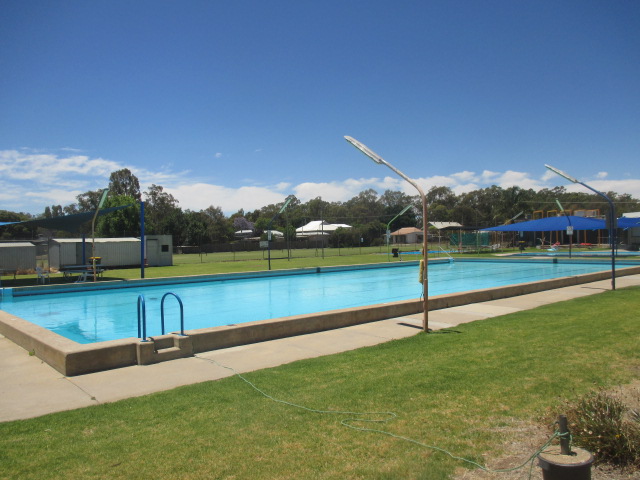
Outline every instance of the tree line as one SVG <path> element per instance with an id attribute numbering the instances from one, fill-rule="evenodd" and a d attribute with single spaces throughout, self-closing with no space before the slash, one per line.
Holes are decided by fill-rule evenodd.
<path id="1" fill-rule="evenodd" d="M 268 205 L 256 210 L 246 212 L 242 209 L 227 217 L 220 208 L 212 205 L 203 210 L 182 210 L 177 199 L 155 183 L 142 193 L 138 178 L 127 168 L 110 173 L 109 195 L 103 208 L 131 205 L 135 207 L 122 209 L 98 218 L 95 234 L 102 237 L 140 236 L 139 203 L 145 201 L 145 231 L 149 234 L 172 234 L 174 245 L 198 246 L 231 242 L 237 239 L 234 234 L 240 230 L 251 230 L 255 236 L 263 235 L 272 220 L 272 229 L 281 231 L 289 238 L 295 237 L 295 229 L 313 220 L 321 220 L 335 224 L 348 224 L 354 228 L 338 231 L 342 245 L 377 245 L 389 225 L 391 231 L 406 227 L 422 228 L 422 206 L 420 196 L 411 196 L 401 192 L 388 190 L 381 194 L 369 188 L 345 202 L 326 202 L 319 196 L 304 203 L 294 197 L 282 215 L 277 215 L 284 203 Z M 441 186 L 431 188 L 426 194 L 428 206 L 428 222 L 457 222 L 470 229 L 489 227 L 512 221 L 530 218 L 535 214 L 545 216 L 559 210 L 558 201 L 566 211 L 585 210 L 599 210 L 602 215 L 608 212 L 608 203 L 601 197 L 593 193 L 569 192 L 562 186 L 536 191 L 515 186 L 506 188 L 493 186 L 457 195 L 449 187 Z M 84 192 L 76 197 L 77 202 L 66 206 L 57 205 L 47 206 L 41 216 L 0 210 L 0 221 L 6 222 L 45 218 L 96 211 L 101 194 L 100 190 Z M 633 211 L 640 211 L 640 201 L 627 194 L 607 193 L 616 206 L 617 216 Z M 0 228 L 0 240 L 35 238 L 41 232 L 21 225 Z M 61 237 L 77 236 L 78 232 L 49 232 L 45 235 Z M 406 206 L 412 206 L 403 215 L 397 216 Z"/>

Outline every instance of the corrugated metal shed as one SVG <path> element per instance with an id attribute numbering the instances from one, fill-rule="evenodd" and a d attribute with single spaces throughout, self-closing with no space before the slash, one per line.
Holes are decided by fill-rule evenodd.
<path id="1" fill-rule="evenodd" d="M 119 267 L 140 265 L 140 239 L 132 237 L 122 238 L 95 238 L 95 256 L 100 258 L 100 265 L 110 267 Z M 83 263 L 83 240 L 77 239 L 52 239 L 49 244 L 49 260 L 51 268 L 59 269 L 66 266 L 88 264 L 90 263 L 90 257 L 94 256 L 93 243 L 91 238 L 87 238 L 84 246 L 85 254 L 85 259 Z"/>
<path id="2" fill-rule="evenodd" d="M 30 242 L 10 242 L 6 243 L 0 243 L 0 270 L 8 271 L 35 270 L 36 266 L 36 246 Z"/>
<path id="3" fill-rule="evenodd" d="M 146 239 L 146 260 L 148 266 L 169 266 L 173 265 L 172 258 L 173 252 L 172 235 L 150 235 L 145 237 Z"/>
<path id="4" fill-rule="evenodd" d="M 141 256 L 140 239 L 133 237 L 125 237 L 121 238 L 95 238 L 95 256 L 100 258 L 100 265 L 107 267 L 128 267 L 139 266 Z M 87 238 L 83 248 L 83 240 L 78 238 L 70 239 L 52 239 L 49 243 L 49 263 L 52 268 L 59 269 L 67 266 L 89 264 L 93 255 L 93 243 L 91 238 Z M 168 266 L 172 265 L 173 248 L 171 235 L 151 235 L 146 237 L 146 254 L 147 266 Z"/>

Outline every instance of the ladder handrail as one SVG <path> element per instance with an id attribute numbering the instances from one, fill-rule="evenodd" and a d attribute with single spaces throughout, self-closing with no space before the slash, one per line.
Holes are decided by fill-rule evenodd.
<path id="1" fill-rule="evenodd" d="M 139 294 L 137 302 L 138 324 L 138 337 L 144 341 L 148 341 L 146 339 L 146 309 L 144 297 L 142 294 Z M 141 305 L 142 307 L 142 323 L 141 320 Z M 142 331 L 140 330 L 142 325 Z"/>
<path id="2" fill-rule="evenodd" d="M 163 295 L 161 302 L 161 331 L 163 336 L 165 334 L 164 317 L 164 304 L 165 298 L 169 295 L 174 296 L 178 302 L 180 307 L 180 335 L 184 336 L 184 309 L 183 304 L 179 296 L 172 292 L 168 292 Z"/>

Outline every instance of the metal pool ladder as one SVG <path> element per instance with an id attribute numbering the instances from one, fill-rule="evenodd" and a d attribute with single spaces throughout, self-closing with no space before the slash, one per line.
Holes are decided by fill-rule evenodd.
<path id="1" fill-rule="evenodd" d="M 141 293 L 138 297 L 137 305 L 138 321 L 138 337 L 147 342 L 146 329 L 146 309 L 144 296 Z M 164 307 L 164 302 L 167 296 L 172 295 L 178 301 L 180 309 L 180 335 L 184 336 L 184 308 L 183 303 L 179 296 L 172 292 L 166 292 L 161 299 L 161 334 L 165 336 Z"/>
<path id="2" fill-rule="evenodd" d="M 137 357 L 139 365 L 146 365 L 171 360 L 193 356 L 193 349 L 192 338 L 184 334 L 184 309 L 183 304 L 179 296 L 172 292 L 168 292 L 163 295 L 161 302 L 161 336 L 155 337 L 147 337 L 146 332 L 146 309 L 144 296 L 140 294 L 137 301 L 138 319 L 138 336 L 141 340 L 136 347 Z M 171 295 L 176 298 L 180 307 L 180 334 L 165 334 L 164 309 L 164 302 L 166 297 Z"/>
<path id="3" fill-rule="evenodd" d="M 172 292 L 168 292 L 163 295 L 161 302 L 161 332 L 163 336 L 165 334 L 164 317 L 164 302 L 166 297 L 170 295 L 176 298 L 179 304 L 180 310 L 180 334 L 184 337 L 184 309 L 183 304 L 179 296 Z"/>

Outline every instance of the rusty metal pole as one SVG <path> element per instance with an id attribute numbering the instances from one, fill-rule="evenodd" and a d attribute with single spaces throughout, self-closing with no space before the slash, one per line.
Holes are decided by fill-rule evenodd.
<path id="1" fill-rule="evenodd" d="M 570 437 L 568 428 L 567 423 L 567 419 L 565 415 L 559 415 L 559 421 L 558 419 L 560 438 L 561 455 L 571 455 L 570 441 Z"/>

